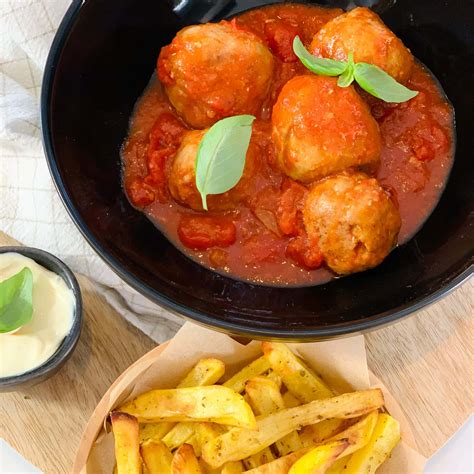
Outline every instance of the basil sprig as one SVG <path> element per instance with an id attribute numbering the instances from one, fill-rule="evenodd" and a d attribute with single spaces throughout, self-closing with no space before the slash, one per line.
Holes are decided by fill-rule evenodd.
<path id="1" fill-rule="evenodd" d="M 305 67 L 316 74 L 328 76 L 339 76 L 338 81 L 338 86 L 343 87 L 347 87 L 355 80 L 359 85 L 363 89 L 370 94 L 386 102 L 397 103 L 404 102 L 416 96 L 418 92 L 409 89 L 399 83 L 391 76 L 376 65 L 361 62 L 359 63 L 354 63 L 353 58 L 353 52 L 349 53 L 347 62 L 328 59 L 318 58 L 308 52 L 297 35 L 293 42 L 293 51 Z"/>
<path id="2" fill-rule="evenodd" d="M 221 194 L 231 189 L 239 182 L 244 170 L 247 150 L 249 146 L 252 130 L 252 125 L 255 117 L 251 115 L 239 115 L 226 118 L 217 122 L 206 132 L 199 145 L 195 163 L 196 185 L 202 199 L 203 208 L 207 211 L 207 196 L 211 194 Z"/>
<path id="3" fill-rule="evenodd" d="M 0 283 L 0 333 L 5 333 L 13 331 L 26 324 L 31 320 L 33 311 L 32 298 L 33 300 L 33 276 L 31 271 L 27 266 L 18 273 Z"/>

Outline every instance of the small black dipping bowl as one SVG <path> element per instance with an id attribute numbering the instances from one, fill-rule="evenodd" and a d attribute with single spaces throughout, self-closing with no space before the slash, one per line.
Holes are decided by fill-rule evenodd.
<path id="1" fill-rule="evenodd" d="M 45 268 L 60 276 L 65 282 L 68 288 L 73 292 L 75 301 L 75 307 L 73 315 L 73 324 L 70 331 L 54 354 L 43 364 L 36 368 L 22 374 L 1 378 L 0 376 L 0 392 L 9 392 L 27 388 L 42 382 L 54 375 L 64 364 L 71 356 L 76 346 L 80 336 L 83 320 L 81 291 L 76 278 L 68 266 L 52 254 L 39 249 L 20 246 L 10 246 L 8 247 L 0 247 L 0 254 L 14 252 L 30 258 Z"/>
<path id="2" fill-rule="evenodd" d="M 414 237 L 406 244 L 394 250 L 382 264 L 372 270 L 338 279 L 319 286 L 299 288 L 280 288 L 260 286 L 227 278 L 198 265 L 178 251 L 144 215 L 130 205 L 122 189 L 120 152 L 134 105 L 143 92 L 154 71 L 160 49 L 170 42 L 179 29 L 193 23 L 217 21 L 248 9 L 272 3 L 266 0 L 155 0 L 151 1 L 121 0 L 74 0 L 57 32 L 46 66 L 43 84 L 41 110 L 44 145 L 52 176 L 66 207 L 77 226 L 95 250 L 117 274 L 138 291 L 156 303 L 202 324 L 234 334 L 258 338 L 315 340 L 364 331 L 393 322 L 435 301 L 458 285 L 472 273 L 474 240 L 473 129 L 474 89 L 472 83 L 474 72 L 474 2 L 464 0 L 406 0 L 354 1 L 359 5 L 371 6 L 411 50 L 435 74 L 455 108 L 458 134 L 456 158 L 447 186 L 436 209 Z M 319 0 L 319 4 L 345 8 L 354 3 L 342 0 Z"/>

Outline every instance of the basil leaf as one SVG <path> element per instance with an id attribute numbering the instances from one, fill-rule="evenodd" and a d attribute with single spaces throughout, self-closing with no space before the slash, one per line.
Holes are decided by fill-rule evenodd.
<path id="1" fill-rule="evenodd" d="M 348 56 L 348 60 L 346 70 L 339 76 L 337 84 L 340 87 L 344 88 L 349 86 L 354 80 L 354 65 L 353 54 L 351 51 Z"/>
<path id="2" fill-rule="evenodd" d="M 33 311 L 32 301 L 33 297 L 33 276 L 31 270 L 26 267 L 19 272 L 6 280 L 0 282 L 0 333 L 4 333 L 12 331 L 26 324 L 31 320 Z"/>
<path id="3" fill-rule="evenodd" d="M 395 79 L 378 67 L 374 65 L 366 63 L 357 63 L 354 67 L 354 73 L 355 79 L 362 89 L 363 89 L 372 95 L 387 102 L 397 103 L 404 102 L 416 96 L 418 92 L 409 89 L 396 81 Z"/>
<path id="4" fill-rule="evenodd" d="M 307 51 L 300 39 L 299 36 L 295 36 L 293 43 L 293 50 L 295 54 L 306 68 L 317 74 L 328 76 L 337 76 L 343 73 L 347 67 L 347 63 L 345 62 L 328 59 L 318 58 Z"/>
<path id="5" fill-rule="evenodd" d="M 224 193 L 232 188 L 239 182 L 244 170 L 247 150 L 249 145 L 252 131 L 252 124 L 255 119 L 253 115 L 240 115 L 223 119 L 214 124 L 206 133 L 199 144 L 195 166 L 197 188 L 201 195 L 203 207 L 207 211 L 207 195 Z"/>

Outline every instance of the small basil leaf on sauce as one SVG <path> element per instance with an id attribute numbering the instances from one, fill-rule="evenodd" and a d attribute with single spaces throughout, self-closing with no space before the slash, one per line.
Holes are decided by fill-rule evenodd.
<path id="1" fill-rule="evenodd" d="M 31 320 L 33 309 L 32 301 L 33 297 L 33 276 L 31 271 L 27 266 L 18 273 L 0 283 L 0 333 L 4 333 L 13 331 L 26 324 Z"/>
<path id="2" fill-rule="evenodd" d="M 328 76 L 338 76 L 344 72 L 347 66 L 346 62 L 329 59 L 318 58 L 307 51 L 300 39 L 299 36 L 295 36 L 293 43 L 293 50 L 295 54 L 306 68 L 317 74 Z"/>
<path id="3" fill-rule="evenodd" d="M 211 194 L 221 194 L 231 189 L 239 182 L 244 170 L 247 150 L 249 146 L 252 130 L 252 125 L 255 117 L 251 115 L 240 115 L 223 119 L 214 124 L 206 133 L 199 144 L 195 165 L 196 183 L 197 188 L 201 195 L 203 207 L 207 211 L 207 196 Z"/>
<path id="4" fill-rule="evenodd" d="M 418 92 L 409 89 L 399 83 L 391 76 L 378 67 L 374 65 L 366 63 L 357 63 L 354 67 L 354 75 L 356 80 L 360 87 L 372 95 L 387 102 L 396 103 L 404 102 L 416 96 Z"/>
<path id="5" fill-rule="evenodd" d="M 337 82 L 338 86 L 344 88 L 349 86 L 354 80 L 354 65 L 353 54 L 351 51 L 348 56 L 348 60 L 347 64 L 346 69 L 339 77 Z"/>

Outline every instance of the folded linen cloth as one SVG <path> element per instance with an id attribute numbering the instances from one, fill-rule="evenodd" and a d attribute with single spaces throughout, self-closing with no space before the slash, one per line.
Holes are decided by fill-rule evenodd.
<path id="1" fill-rule="evenodd" d="M 94 279 L 99 289 L 113 306 L 127 319 L 155 340 L 161 342 L 172 337 L 182 323 L 181 319 L 147 300 L 116 276 L 95 253 L 73 224 L 63 206 L 51 180 L 42 147 L 39 124 L 39 103 L 42 75 L 48 52 L 57 28 L 70 3 L 70 0 L 0 0 L 0 229 L 24 244 L 49 251 L 65 261 L 74 270 Z"/>

